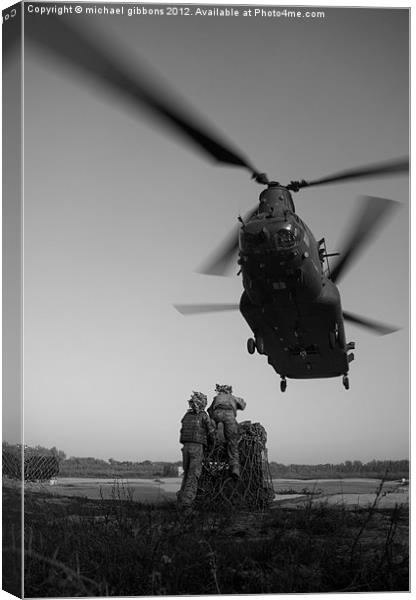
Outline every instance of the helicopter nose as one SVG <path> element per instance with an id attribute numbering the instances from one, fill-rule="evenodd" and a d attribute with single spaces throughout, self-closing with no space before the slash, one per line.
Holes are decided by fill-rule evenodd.
<path id="1" fill-rule="evenodd" d="M 293 223 L 286 220 L 274 219 L 267 222 L 265 221 L 260 225 L 258 222 L 256 228 L 251 228 L 247 227 L 242 233 L 242 246 L 247 252 L 251 250 L 255 252 L 268 251 L 277 252 L 286 258 L 292 255 L 296 250 L 299 244 L 300 240 L 299 228 Z"/>

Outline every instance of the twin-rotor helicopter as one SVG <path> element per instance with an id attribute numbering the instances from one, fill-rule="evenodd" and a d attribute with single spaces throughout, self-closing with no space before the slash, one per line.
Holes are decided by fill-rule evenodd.
<path id="1" fill-rule="evenodd" d="M 237 256 L 244 289 L 239 304 L 175 304 L 176 309 L 184 315 L 239 309 L 253 333 L 246 343 L 249 354 L 258 353 L 267 357 L 268 362 L 281 377 L 280 388 L 285 392 L 288 378 L 303 379 L 341 377 L 345 389 L 349 388 L 349 366 L 354 357 L 354 343 L 346 340 L 344 322 L 350 322 L 381 334 L 390 333 L 398 329 L 342 310 L 337 284 L 351 262 L 397 203 L 384 198 L 362 197 L 360 209 L 344 249 L 337 255 L 327 252 L 324 238 L 317 240 L 309 228 L 296 212 L 292 195 L 305 187 L 404 173 L 409 171 L 409 160 L 405 159 L 340 172 L 328 177 L 309 181 L 293 181 L 286 185 L 273 181 L 254 167 L 245 156 L 227 143 L 169 91 L 151 83 L 152 78 L 128 67 L 120 57 L 94 42 L 66 19 L 50 17 L 46 20 L 33 16 L 26 24 L 26 35 L 52 57 L 135 106 L 139 105 L 219 163 L 247 169 L 255 181 L 264 186 L 257 206 L 243 218 L 239 217 L 239 226 L 199 271 L 210 275 L 223 275 Z"/>
<path id="2" fill-rule="evenodd" d="M 344 322 L 349 321 L 380 334 L 392 333 L 396 328 L 342 310 L 340 296 L 336 283 L 344 273 L 355 253 L 368 241 L 381 221 L 398 204 L 388 199 L 362 196 L 360 211 L 347 244 L 341 253 L 331 254 L 327 251 L 324 237 L 317 241 L 308 226 L 296 213 L 291 193 L 309 184 L 302 180 L 285 186 L 275 182 L 266 182 L 267 188 L 261 192 L 258 206 L 244 219 L 240 218 L 239 239 L 229 239 L 211 260 L 200 268 L 198 272 L 221 275 L 228 269 L 228 264 L 238 248 L 238 261 L 244 289 L 239 305 L 176 305 L 183 315 L 238 308 L 254 334 L 247 341 L 248 353 L 266 355 L 268 362 L 281 377 L 280 390 L 286 391 L 287 378 L 301 379 L 324 378 L 341 376 L 344 387 L 349 390 L 349 365 L 354 358 L 355 343 L 346 339 Z M 367 168 L 367 174 L 399 172 L 406 167 L 406 160 Z M 364 170 L 347 172 L 328 178 L 333 181 L 362 176 Z M 330 266 L 328 259 L 336 256 L 337 260 Z M 259 178 L 263 183 L 265 178 L 261 174 Z"/>

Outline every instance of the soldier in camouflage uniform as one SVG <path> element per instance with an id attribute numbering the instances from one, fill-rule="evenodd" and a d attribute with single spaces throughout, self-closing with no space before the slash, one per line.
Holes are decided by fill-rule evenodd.
<path id="1" fill-rule="evenodd" d="M 232 387 L 228 385 L 222 385 L 216 384 L 216 390 L 217 394 L 208 410 L 208 414 L 217 424 L 222 423 L 224 430 L 224 435 L 227 446 L 227 456 L 232 475 L 238 479 L 240 475 L 240 466 L 238 446 L 239 440 L 238 424 L 236 418 L 237 410 L 244 410 L 246 406 L 245 401 L 241 398 L 232 395 Z"/>
<path id="2" fill-rule="evenodd" d="M 183 457 L 183 478 L 181 488 L 177 495 L 178 505 L 186 511 L 190 510 L 197 494 L 198 483 L 201 473 L 204 454 L 204 450 L 207 445 L 214 445 L 215 441 L 215 428 L 205 410 L 207 403 L 207 397 L 203 394 L 199 392 L 193 392 L 191 399 L 189 401 L 190 408 L 186 413 L 182 419 L 182 425 L 180 435 L 180 441 L 183 445 L 182 451 Z"/>

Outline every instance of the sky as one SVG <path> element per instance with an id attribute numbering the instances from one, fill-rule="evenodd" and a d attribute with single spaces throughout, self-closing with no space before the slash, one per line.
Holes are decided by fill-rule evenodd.
<path id="1" fill-rule="evenodd" d="M 228 383 L 248 404 L 239 418 L 261 423 L 267 430 L 269 459 L 288 464 L 408 458 L 409 402 L 409 245 L 408 179 L 405 175 L 311 188 L 293 196 L 298 213 L 319 239 L 324 236 L 330 253 L 338 251 L 363 194 L 397 199 L 401 206 L 339 284 L 343 309 L 402 327 L 398 332 L 383 338 L 346 324 L 347 338 L 356 342 L 355 359 L 350 368 L 350 391 L 344 390 L 341 379 L 289 380 L 286 394 L 280 393 L 279 378 L 264 356 L 247 354 L 246 344 L 251 332 L 239 312 L 185 317 L 174 311 L 173 303 L 238 302 L 242 289 L 241 277 L 208 277 L 194 271 L 236 223 L 237 216 L 254 207 L 261 189 L 244 170 L 215 166 L 201 153 L 152 123 L 141 108 L 130 110 L 116 98 L 48 58 L 28 42 L 26 46 L 24 80 L 24 432 L 27 445 L 57 446 L 69 455 L 124 460 L 180 460 L 179 427 L 192 390 L 201 390 L 212 399 L 216 383 Z M 219 17 L 63 16 L 95 38 L 103 39 L 108 51 L 127 55 L 130 66 L 142 61 L 270 177 L 286 183 L 293 179 L 313 179 L 346 169 L 404 156 L 408 154 L 408 14 L 406 10 L 325 8 L 326 19 L 223 18 Z"/>

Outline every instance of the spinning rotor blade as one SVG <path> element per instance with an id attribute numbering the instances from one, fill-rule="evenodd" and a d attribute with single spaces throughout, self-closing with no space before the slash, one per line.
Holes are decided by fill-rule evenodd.
<path id="1" fill-rule="evenodd" d="M 238 237 L 240 226 L 237 225 L 226 237 L 221 244 L 205 262 L 196 269 L 196 272 L 207 275 L 214 275 L 225 276 L 230 267 L 233 262 L 236 262 L 236 256 L 239 246 Z M 249 220 L 257 210 L 257 206 L 245 215 L 244 221 Z"/>
<path id="2" fill-rule="evenodd" d="M 187 316 L 197 314 L 210 313 L 217 312 L 239 310 L 239 304 L 229 304 L 200 304 L 178 305 L 174 305 L 174 308 L 183 315 Z"/>
<path id="3" fill-rule="evenodd" d="M 114 52 L 105 51 L 104 44 L 89 41 L 86 34 L 68 24 L 68 18 L 50 16 L 46 18 L 33 16 L 26 24 L 26 35 L 38 45 L 47 50 L 50 56 L 57 58 L 95 82 L 108 91 L 117 94 L 135 107 L 139 104 L 145 107 L 160 120 L 169 125 L 192 142 L 218 162 L 246 168 L 255 176 L 259 174 L 256 170 L 242 154 L 235 150 L 218 134 L 214 134 L 211 127 L 204 124 L 202 119 L 194 113 L 181 99 L 177 97 L 164 86 L 156 85 L 151 74 L 145 73 L 144 69 L 136 64 L 129 69 L 125 60 L 116 57 Z"/>
<path id="4" fill-rule="evenodd" d="M 365 167 L 343 171 L 327 177 L 310 181 L 303 181 L 298 183 L 298 189 L 312 186 L 321 185 L 354 179 L 362 179 L 375 176 L 384 176 L 403 173 L 407 173 L 409 170 L 409 158 L 405 158 L 395 161 L 391 161 Z"/>
<path id="5" fill-rule="evenodd" d="M 228 235 L 217 250 L 201 265 L 196 270 L 197 273 L 208 275 L 214 275 L 225 276 L 229 268 L 233 262 L 236 262 L 236 256 L 238 249 L 238 235 L 239 227 L 237 225 Z"/>
<path id="6" fill-rule="evenodd" d="M 341 256 L 331 268 L 331 280 L 336 283 L 344 274 L 351 261 L 357 253 L 360 250 L 369 242 L 381 224 L 382 221 L 393 208 L 397 208 L 400 204 L 392 200 L 376 197 L 362 196 L 363 204 L 357 216 L 354 224 L 351 230 L 343 251 L 340 252 Z"/>
<path id="7" fill-rule="evenodd" d="M 400 328 L 365 318 L 362 317 L 349 312 L 344 311 L 343 314 L 344 320 L 349 322 L 371 330 L 372 332 L 380 335 L 384 335 L 392 333 L 399 330 Z"/>

